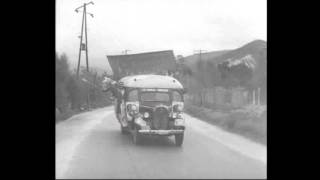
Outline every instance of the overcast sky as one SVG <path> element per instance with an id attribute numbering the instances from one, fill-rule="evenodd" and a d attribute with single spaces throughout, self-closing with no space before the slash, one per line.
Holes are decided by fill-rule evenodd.
<path id="1" fill-rule="evenodd" d="M 266 0 L 93 0 L 94 4 L 87 6 L 87 12 L 94 13 L 94 18 L 87 16 L 89 61 L 90 65 L 104 68 L 108 66 L 106 55 L 121 54 L 124 49 L 130 49 L 129 53 L 135 53 L 164 50 L 173 50 L 175 55 L 181 55 L 185 56 L 193 54 L 194 50 L 201 49 L 210 51 L 236 48 L 256 39 L 266 40 Z M 76 13 L 74 10 L 85 2 L 90 2 L 90 0 L 56 0 L 56 51 L 59 53 L 66 53 L 70 60 L 72 65 L 76 64 L 78 57 L 81 27 L 82 13 Z M 85 53 L 82 57 L 81 65 L 85 65 Z"/>

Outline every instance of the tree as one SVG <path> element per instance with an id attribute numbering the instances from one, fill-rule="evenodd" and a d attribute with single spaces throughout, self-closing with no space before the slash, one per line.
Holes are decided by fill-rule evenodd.
<path id="1" fill-rule="evenodd" d="M 69 69 L 68 59 L 66 55 L 64 54 L 62 54 L 59 58 L 59 56 L 56 52 L 56 59 L 55 57 L 56 63 L 56 82 L 63 83 L 66 81 L 70 74 Z"/>
<path id="2" fill-rule="evenodd" d="M 70 75 L 69 72 L 69 66 L 67 60 L 67 56 L 64 54 L 63 54 L 59 57 L 60 56 L 56 53 L 55 61 L 56 65 L 56 107 L 61 111 L 59 112 L 63 112 L 67 109 L 68 105 L 68 93 L 66 89 L 66 85 Z"/>
<path id="3" fill-rule="evenodd" d="M 71 108 L 74 109 L 79 109 L 82 103 L 85 102 L 84 96 L 85 96 L 84 88 L 83 86 L 78 79 L 77 80 L 76 74 L 72 74 L 69 79 L 67 86 L 67 88 L 66 86 L 69 95 L 69 99 L 71 103 Z"/>
<path id="4" fill-rule="evenodd" d="M 101 83 L 103 79 L 103 76 L 98 76 L 97 72 L 92 69 L 87 73 L 86 68 L 82 67 L 78 78 L 75 71 L 72 72 L 69 68 L 68 57 L 63 53 L 60 57 L 56 52 L 55 64 L 56 62 L 56 107 L 62 114 L 71 106 L 71 110 L 79 110 L 82 105 L 86 104 L 88 96 L 90 94 L 90 104 L 96 106 L 94 105 L 103 106 L 112 104 L 107 100 L 106 95 L 102 93 L 101 88 L 102 90 Z"/>

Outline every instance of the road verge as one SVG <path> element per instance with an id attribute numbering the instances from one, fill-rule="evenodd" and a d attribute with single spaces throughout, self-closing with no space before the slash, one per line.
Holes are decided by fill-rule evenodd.
<path id="1" fill-rule="evenodd" d="M 256 142 L 266 145 L 266 111 L 261 112 L 254 109 L 256 107 L 249 107 L 245 109 L 242 109 L 226 112 L 219 111 L 197 106 L 187 103 L 186 102 L 185 109 L 186 113 L 203 121 L 207 122 L 211 124 L 219 127 L 227 131 L 238 134 Z"/>

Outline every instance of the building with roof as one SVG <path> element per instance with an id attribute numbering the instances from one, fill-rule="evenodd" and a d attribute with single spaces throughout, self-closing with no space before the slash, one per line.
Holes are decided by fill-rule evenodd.
<path id="1" fill-rule="evenodd" d="M 164 51 L 161 51 L 141 53 L 137 54 L 115 55 L 107 55 L 107 58 L 112 69 L 114 78 L 115 80 L 119 80 L 121 78 L 129 75 L 148 74 L 167 74 L 175 71 L 176 67 L 176 63 L 174 54 L 172 50 L 168 50 Z"/>

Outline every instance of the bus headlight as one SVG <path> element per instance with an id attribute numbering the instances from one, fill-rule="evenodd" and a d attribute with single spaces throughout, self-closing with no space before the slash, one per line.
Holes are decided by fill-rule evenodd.
<path id="1" fill-rule="evenodd" d="M 128 111 L 131 116 L 136 115 L 138 114 L 139 110 L 138 111 L 138 106 L 134 104 L 128 104 L 127 107 Z"/>
<path id="2" fill-rule="evenodd" d="M 178 113 L 176 117 L 176 118 L 183 119 L 182 114 L 183 113 Z"/>
<path id="3" fill-rule="evenodd" d="M 138 110 L 137 109 L 137 106 L 133 104 L 131 106 L 131 110 L 134 111 Z"/>
<path id="4" fill-rule="evenodd" d="M 149 118 L 150 116 L 151 115 L 147 112 L 145 112 L 143 116 L 145 118 Z"/>

